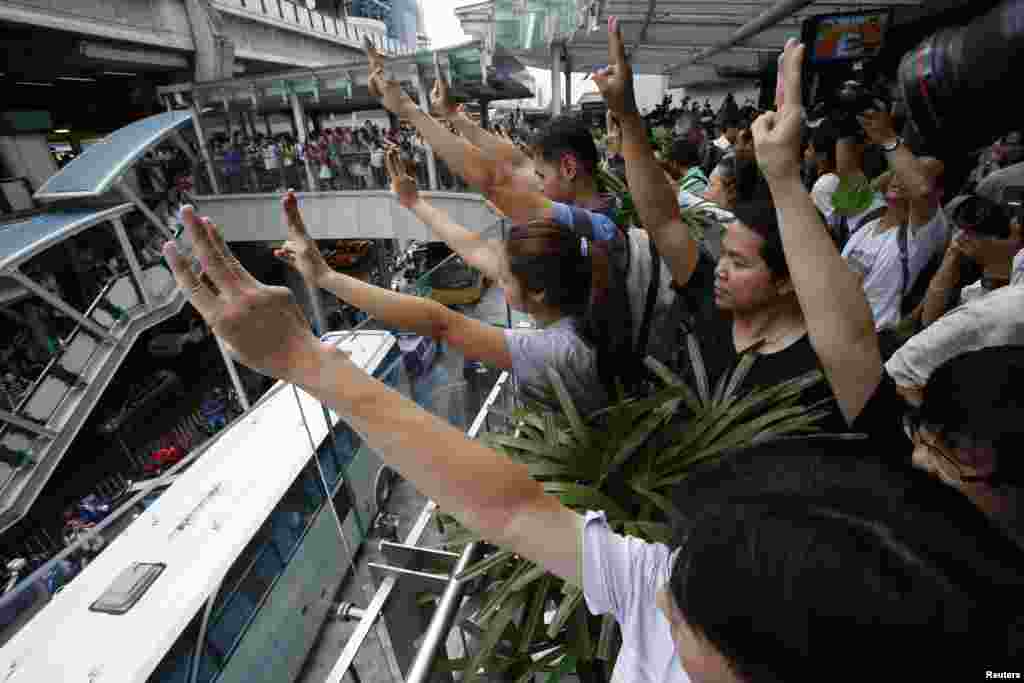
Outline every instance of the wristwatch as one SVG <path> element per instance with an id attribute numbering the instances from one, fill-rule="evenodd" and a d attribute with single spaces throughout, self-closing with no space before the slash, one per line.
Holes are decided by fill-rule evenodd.
<path id="1" fill-rule="evenodd" d="M 882 150 L 886 153 L 890 153 L 895 151 L 904 141 L 902 137 L 897 136 L 892 142 L 881 145 Z"/>

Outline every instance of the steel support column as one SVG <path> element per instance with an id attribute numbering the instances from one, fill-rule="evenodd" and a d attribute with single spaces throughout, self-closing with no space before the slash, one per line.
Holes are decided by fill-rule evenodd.
<path id="1" fill-rule="evenodd" d="M 199 144 L 200 149 L 207 171 L 210 181 L 212 190 L 214 194 L 221 194 L 219 184 L 217 180 L 215 168 L 201 121 L 201 112 L 197 104 L 193 103 L 192 107 L 193 117 L 193 124 Z"/>
<path id="2" fill-rule="evenodd" d="M 307 144 L 308 136 L 308 129 L 306 122 L 304 109 L 300 100 L 294 92 L 290 92 L 288 97 L 290 102 L 293 116 L 293 128 L 297 130 L 298 142 L 305 148 Z M 308 186 L 308 191 L 316 191 L 317 184 L 310 161 L 308 152 L 303 155 L 303 161 L 305 168 Z"/>
<path id="3" fill-rule="evenodd" d="M 119 216 L 110 220 L 114 227 L 115 235 L 122 249 L 124 255 L 134 279 L 139 294 L 147 309 L 152 309 L 152 301 L 148 290 L 143 279 L 141 268 L 135 255 L 134 249 L 129 239 L 122 221 Z"/>
<path id="4" fill-rule="evenodd" d="M 156 227 L 158 231 L 169 239 L 174 239 L 173 231 L 152 211 L 132 189 L 123 178 L 115 184 L 115 188 L 130 202 Z"/>
<path id="5" fill-rule="evenodd" d="M 4 272 L 4 274 L 14 279 L 31 292 L 76 321 L 100 339 L 117 345 L 117 338 L 112 335 L 110 331 L 87 317 L 40 285 L 17 269 L 12 269 Z"/>

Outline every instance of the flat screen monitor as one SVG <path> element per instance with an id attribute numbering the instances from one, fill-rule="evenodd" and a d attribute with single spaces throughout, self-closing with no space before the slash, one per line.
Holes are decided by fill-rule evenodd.
<path id="1" fill-rule="evenodd" d="M 803 41 L 810 49 L 810 62 L 814 64 L 825 64 L 857 61 L 871 58 L 877 56 L 883 48 L 887 30 L 892 22 L 892 9 L 878 9 L 862 12 L 820 15 L 805 21 Z"/>

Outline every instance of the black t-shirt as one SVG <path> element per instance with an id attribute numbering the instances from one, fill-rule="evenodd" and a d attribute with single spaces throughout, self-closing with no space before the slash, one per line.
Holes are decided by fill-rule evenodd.
<path id="1" fill-rule="evenodd" d="M 687 347 L 686 330 L 692 325 L 707 375 L 709 391 L 713 394 L 718 384 L 736 368 L 742 354 L 737 352 L 733 337 L 732 316 L 714 305 L 714 263 L 708 255 L 702 252 L 695 272 L 685 287 L 677 288 L 678 294 L 685 300 L 679 326 L 679 353 L 674 366 L 691 387 L 698 387 L 698 374 L 690 361 L 691 356 Z M 747 351 L 756 355 L 756 360 L 746 376 L 738 386 L 738 394 L 742 395 L 757 388 L 770 387 L 822 368 L 807 334 L 779 352 L 767 354 Z M 823 380 L 803 392 L 800 402 L 805 406 L 825 401 L 830 415 L 818 425 L 824 432 L 837 433 L 849 431 L 827 382 Z"/>
<path id="2" fill-rule="evenodd" d="M 854 421 L 849 431 L 868 435 L 871 446 L 864 451 L 874 453 L 891 462 L 912 466 L 913 445 L 902 426 L 902 418 L 909 406 L 899 394 L 894 381 L 883 368 L 879 385 Z"/>

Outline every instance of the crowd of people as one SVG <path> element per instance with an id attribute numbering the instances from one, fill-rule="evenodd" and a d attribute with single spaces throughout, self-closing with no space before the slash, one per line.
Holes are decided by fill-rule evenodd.
<path id="1" fill-rule="evenodd" d="M 427 145 L 414 129 L 403 124 L 396 127 L 382 127 L 367 119 L 361 126 L 322 127 L 309 133 L 305 143 L 298 142 L 289 132 L 266 137 L 261 133 L 251 137 L 241 131 L 235 131 L 230 139 L 221 134 L 211 138 L 211 152 L 222 191 L 229 193 L 264 191 L 283 191 L 287 188 L 311 189 L 320 191 L 386 189 L 388 181 L 383 160 L 386 147 L 397 147 L 405 160 L 417 168 L 418 179 L 423 186 L 427 185 Z M 452 175 L 442 160 L 437 165 L 439 186 L 443 189 L 464 190 L 461 179 Z M 315 187 L 310 188 L 305 168 L 308 162 Z M 202 174 L 198 174 L 199 182 L 206 182 Z"/>
<path id="2" fill-rule="evenodd" d="M 655 358 L 705 396 L 727 380 L 743 393 L 821 370 L 826 381 L 806 388 L 800 404 L 827 410 L 822 436 L 752 444 L 687 478 L 674 501 L 681 512 L 677 544 L 650 543 L 613 532 L 601 510 L 571 511 L 530 477 L 526 468 L 473 441 L 361 372 L 345 355 L 318 342 L 287 289 L 259 284 L 231 255 L 216 227 L 186 207 L 182 214 L 206 269 L 198 276 L 170 242 L 164 253 L 192 303 L 245 364 L 301 386 L 343 416 L 381 456 L 464 525 L 580 588 L 592 614 L 613 614 L 623 633 L 613 681 L 794 681 L 813 676 L 862 681 L 876 676 L 1003 677 L 1021 662 L 1024 544 L 1019 507 L 1024 341 L 1014 263 L 1020 264 L 1020 218 L 987 188 L 1013 187 L 1014 166 L 973 177 L 978 187 L 950 188 L 943 183 L 947 161 L 917 155 L 899 136 L 892 111 L 864 112 L 856 136 L 805 116 L 800 81 L 805 48 L 790 40 L 783 51 L 776 108 L 750 120 L 722 120 L 714 138 L 683 122 L 667 151 L 656 152 L 633 97 L 631 67 L 614 17 L 609 23 L 610 64 L 593 75 L 608 108 L 613 153 L 621 154 L 627 195 L 609 191 L 591 129 L 573 117 L 557 117 L 525 145 L 478 127 L 452 102 L 442 80 L 435 85 L 428 114 L 386 76 L 382 57 L 369 47 L 371 94 L 411 126 L 468 186 L 478 189 L 514 225 L 505 242 L 458 224 L 424 198 L 398 146 L 389 145 L 383 160 L 396 198 L 464 259 L 501 286 L 510 305 L 532 317 L 538 329 L 498 329 L 427 300 L 370 285 L 329 269 L 306 230 L 295 195 L 282 200 L 288 240 L 274 253 L 309 281 L 394 327 L 442 340 L 468 357 L 514 372 L 524 396 L 541 402 L 551 393 L 554 369 L 583 415 L 596 415 L 623 391 L 642 396 L 651 386 L 644 359 Z"/>

